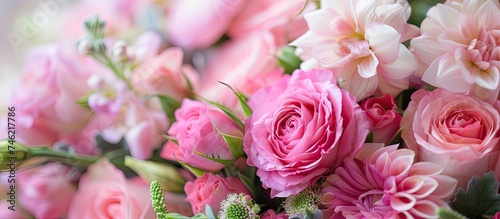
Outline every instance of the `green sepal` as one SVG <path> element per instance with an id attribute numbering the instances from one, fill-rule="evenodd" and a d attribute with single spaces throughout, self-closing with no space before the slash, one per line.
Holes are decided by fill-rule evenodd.
<path id="1" fill-rule="evenodd" d="M 302 63 L 302 60 L 295 55 L 295 50 L 296 48 L 292 46 L 284 46 L 277 51 L 276 56 L 278 60 L 278 64 L 284 68 L 285 69 L 285 73 L 290 74 L 295 70 L 300 68 L 300 64 Z"/>
<path id="2" fill-rule="evenodd" d="M 197 177 L 201 177 L 205 172 L 204 170 L 194 167 L 184 162 L 178 161 L 181 166 L 191 172 L 191 173 Z"/>
<path id="3" fill-rule="evenodd" d="M 229 116 L 232 121 L 236 124 L 241 131 L 244 131 L 244 123 L 239 119 L 237 115 L 224 105 L 211 101 L 197 94 L 198 97 L 204 101 L 219 108 L 220 109 L 227 115 Z"/>
<path id="4" fill-rule="evenodd" d="M 245 117 L 249 117 L 252 113 L 252 111 L 250 107 L 247 103 L 248 99 L 248 97 L 244 96 L 244 94 L 242 92 L 238 92 L 233 89 L 230 85 L 220 81 L 218 82 L 228 87 L 237 97 L 245 115 Z"/>
<path id="5" fill-rule="evenodd" d="M 228 160 L 217 158 L 214 157 L 214 155 L 210 156 L 204 154 L 198 151 L 194 151 L 194 153 L 200 156 L 210 160 L 224 165 L 225 166 L 231 165 L 234 161 L 235 160 Z"/>

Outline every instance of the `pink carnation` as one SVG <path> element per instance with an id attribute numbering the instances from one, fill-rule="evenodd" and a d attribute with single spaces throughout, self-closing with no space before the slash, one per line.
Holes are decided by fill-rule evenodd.
<path id="1" fill-rule="evenodd" d="M 334 218 L 437 218 L 436 208 L 441 207 L 448 208 L 447 202 L 453 194 L 457 181 L 451 177 L 440 175 L 442 168 L 436 164 L 426 162 L 414 163 L 415 153 L 407 149 L 397 149 L 397 145 L 384 147 L 380 144 L 366 144 L 356 158 L 347 160 L 343 166 L 336 169 L 335 174 L 330 175 L 322 185 L 323 196 L 322 204 L 335 212 Z"/>

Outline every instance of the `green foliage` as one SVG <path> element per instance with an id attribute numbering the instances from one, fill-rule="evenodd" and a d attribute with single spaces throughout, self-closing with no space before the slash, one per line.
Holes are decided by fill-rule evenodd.
<path id="1" fill-rule="evenodd" d="M 485 174 L 482 179 L 476 176 L 475 176 L 468 182 L 467 192 L 460 188 L 457 193 L 455 200 L 452 201 L 451 206 L 456 211 L 470 219 L 480 219 L 485 218 L 482 216 L 491 216 L 500 210 L 500 196 L 498 193 L 499 183 L 492 172 Z"/>

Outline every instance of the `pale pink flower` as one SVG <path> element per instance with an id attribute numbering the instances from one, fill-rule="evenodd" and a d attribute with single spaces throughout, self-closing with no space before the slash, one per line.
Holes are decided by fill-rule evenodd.
<path id="1" fill-rule="evenodd" d="M 493 169 L 497 162 L 500 151 L 498 144 L 500 140 L 500 101 L 490 104 L 478 98 L 450 92 L 444 89 L 439 88 L 432 91 L 419 90 L 412 94 L 410 103 L 404 113 L 401 124 L 404 128 L 401 135 L 408 148 L 416 152 L 418 160 L 437 163 L 444 167 L 444 174 L 454 177 L 458 180 L 458 186 L 465 189 L 468 182 L 473 175 L 481 176 Z"/>
<path id="2" fill-rule="evenodd" d="M 126 100 L 128 92 L 127 84 L 123 81 L 115 77 L 110 80 L 105 80 L 100 75 L 94 74 L 88 79 L 87 83 L 89 87 L 95 90 L 88 98 L 88 104 L 91 110 L 96 113 L 100 113 L 109 115 L 113 115 L 117 114 L 122 106 Z"/>
<path id="3" fill-rule="evenodd" d="M 328 176 L 322 186 L 323 195 L 322 204 L 335 212 L 334 218 L 438 218 L 435 211 L 439 207 L 449 208 L 446 202 L 453 195 L 457 181 L 451 177 L 440 175 L 442 168 L 438 165 L 426 162 L 414 163 L 415 153 L 407 149 L 397 149 L 397 145 L 383 147 L 383 144 L 366 144 L 355 159 L 348 159 L 343 166 L 336 169 L 335 174 Z"/>
<path id="4" fill-rule="evenodd" d="M 301 52 L 301 57 L 305 60 L 301 68 L 308 69 L 312 66 L 334 69 L 335 77 L 342 81 L 341 86 L 355 96 L 358 101 L 376 92 L 385 93 L 395 96 L 401 91 L 408 88 L 408 77 L 417 69 L 416 59 L 402 43 L 417 32 L 416 28 L 406 23 L 410 13 L 409 4 L 405 1 L 349 0 L 328 1 L 322 0 L 320 9 L 304 15 L 310 30 L 290 44 L 298 47 Z"/>
<path id="5" fill-rule="evenodd" d="M 176 45 L 187 48 L 205 48 L 210 46 L 216 42 L 226 31 L 232 19 L 239 13 L 246 3 L 246 0 L 212 0 L 196 1 L 174 0 L 171 4 L 167 17 L 168 24 L 167 27 L 167 34 L 170 40 Z"/>
<path id="6" fill-rule="evenodd" d="M 422 80 L 434 86 L 446 89 L 452 92 L 464 94 L 471 94 L 489 102 L 496 100 L 500 89 L 500 21 L 500 3 L 496 0 L 465 0 L 461 3 L 457 1 L 449 1 L 444 4 L 439 4 L 430 9 L 425 20 L 421 24 L 422 35 L 413 39 L 411 45 L 417 55 L 428 68 L 422 75 Z"/>

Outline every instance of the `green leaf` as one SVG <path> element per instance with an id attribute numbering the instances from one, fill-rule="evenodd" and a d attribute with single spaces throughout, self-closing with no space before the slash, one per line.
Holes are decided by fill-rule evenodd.
<path id="1" fill-rule="evenodd" d="M 482 179 L 479 179 L 479 177 L 475 176 L 469 181 L 466 193 L 461 187 L 457 193 L 454 201 L 452 201 L 451 205 L 453 209 L 471 219 L 478 219 L 483 218 L 483 215 L 490 216 L 494 215 L 496 212 L 500 211 L 500 195 L 498 194 L 499 182 L 491 171 L 484 175 Z"/>
<path id="2" fill-rule="evenodd" d="M 227 115 L 231 118 L 240 129 L 240 130 L 244 131 L 244 126 L 243 122 L 239 119 L 237 115 L 224 105 L 211 101 L 205 98 L 200 95 L 196 95 L 200 98 L 206 102 L 219 108 L 220 109 Z"/>
<path id="3" fill-rule="evenodd" d="M 236 92 L 230 85 L 220 81 L 218 82 L 226 86 L 236 95 L 243 110 L 245 115 L 245 117 L 249 117 L 252 113 L 252 111 L 250 107 L 247 103 L 248 99 L 247 97 L 243 95 L 244 94 L 240 92 Z"/>
<path id="4" fill-rule="evenodd" d="M 198 151 L 194 151 L 194 153 L 207 159 L 212 160 L 212 161 L 217 162 L 226 166 L 230 165 L 235 161 L 233 160 L 228 160 L 217 158 L 214 157 L 214 155 L 210 156 L 204 154 Z"/>
<path id="5" fill-rule="evenodd" d="M 436 210 L 439 219 L 467 219 L 466 217 L 455 211 L 450 209 L 440 208 L 438 208 L 437 211 Z"/>
<path id="6" fill-rule="evenodd" d="M 180 165 L 184 168 L 188 170 L 192 173 L 197 177 L 201 177 L 205 172 L 204 170 L 194 167 L 184 162 L 178 161 Z"/>
<path id="7" fill-rule="evenodd" d="M 302 63 L 302 60 L 295 55 L 295 50 L 296 48 L 292 46 L 284 46 L 278 50 L 276 55 L 278 60 L 278 64 L 284 68 L 285 69 L 285 73 L 290 74 L 295 70 L 300 68 L 300 64 Z"/>
<path id="8" fill-rule="evenodd" d="M 244 175 L 240 172 L 238 172 L 238 175 L 241 180 L 249 190 L 251 193 L 252 197 L 257 197 L 257 196 L 259 193 L 255 185 L 254 180 L 253 180 L 248 177 Z"/>
<path id="9" fill-rule="evenodd" d="M 401 142 L 401 135 L 404 128 L 405 127 L 403 127 L 399 129 L 395 134 L 391 140 L 389 144 L 390 145 L 392 145 L 397 144 Z"/>
<path id="10" fill-rule="evenodd" d="M 180 102 L 175 99 L 172 98 L 167 96 L 156 94 L 152 94 L 150 95 L 145 96 L 145 98 L 155 97 L 159 98 L 161 104 L 164 112 L 165 112 L 169 120 L 170 125 L 174 123 L 176 120 L 174 112 L 181 106 Z"/>
<path id="11" fill-rule="evenodd" d="M 194 90 L 191 82 L 187 76 L 183 68 L 181 68 L 180 71 L 182 75 L 186 81 L 187 86 L 188 90 L 189 94 L 188 92 L 187 98 L 192 99 L 194 99 L 194 95 L 193 90 Z"/>

